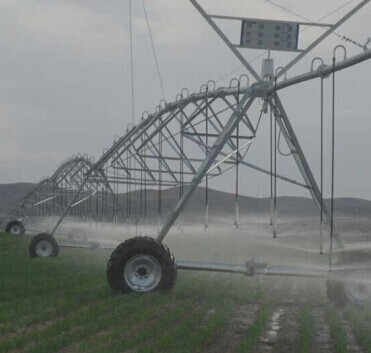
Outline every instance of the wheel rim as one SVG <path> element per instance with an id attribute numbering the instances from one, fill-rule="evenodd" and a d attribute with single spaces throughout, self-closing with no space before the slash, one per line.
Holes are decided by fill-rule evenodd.
<path id="1" fill-rule="evenodd" d="M 138 292 L 148 292 L 154 290 L 158 285 L 161 280 L 162 276 L 162 269 L 160 264 L 157 259 L 150 255 L 137 255 L 128 260 L 124 268 L 124 278 L 125 282 L 131 290 Z"/>
<path id="2" fill-rule="evenodd" d="M 36 254 L 40 257 L 48 257 L 52 255 L 53 251 L 53 246 L 50 242 L 43 240 L 42 240 L 38 242 L 35 248 L 35 250 Z"/>
<path id="3" fill-rule="evenodd" d="M 358 277 L 353 279 L 352 279 L 348 282 L 346 282 L 345 287 L 346 294 L 349 300 L 355 303 L 362 304 L 366 303 L 371 301 L 371 284 L 370 280 L 366 280 L 367 277 L 360 278 L 362 277 Z"/>
<path id="4" fill-rule="evenodd" d="M 10 234 L 17 235 L 21 234 L 21 228 L 20 226 L 15 224 L 16 225 L 12 225 L 10 229 Z"/>

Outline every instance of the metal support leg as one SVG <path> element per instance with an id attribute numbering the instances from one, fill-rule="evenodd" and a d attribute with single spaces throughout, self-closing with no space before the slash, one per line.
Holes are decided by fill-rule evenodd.
<path id="1" fill-rule="evenodd" d="M 210 150 L 208 155 L 199 168 L 187 190 L 172 212 L 169 216 L 161 230 L 157 238 L 159 241 L 163 241 L 167 234 L 178 217 L 204 177 L 211 166 L 228 140 L 243 116 L 251 106 L 255 99 L 255 97 L 250 97 L 250 89 L 244 96 L 231 116 L 228 122 Z"/>
<path id="2" fill-rule="evenodd" d="M 321 193 L 313 174 L 306 159 L 303 151 L 288 117 L 279 97 L 277 97 L 277 107 L 273 111 L 277 112 L 277 122 L 288 145 L 293 154 L 296 163 L 307 185 L 310 186 L 310 192 L 314 201 L 319 209 L 321 209 Z M 326 205 L 322 203 L 323 207 L 323 213 L 326 224 L 330 219 L 330 215 Z M 338 246 L 342 247 L 342 242 L 338 234 L 334 235 L 338 245 Z M 274 106 L 274 102 L 271 98 L 270 103 L 273 108 Z"/>

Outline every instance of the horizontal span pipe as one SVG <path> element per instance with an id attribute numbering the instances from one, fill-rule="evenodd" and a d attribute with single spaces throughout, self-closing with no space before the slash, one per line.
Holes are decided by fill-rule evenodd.
<path id="1" fill-rule="evenodd" d="M 193 262 L 195 261 L 177 261 L 177 268 L 183 270 L 203 271 L 212 272 L 239 273 L 251 276 L 256 275 L 277 276 L 315 278 L 326 278 L 328 275 L 328 269 L 315 269 L 292 266 L 281 266 L 263 267 L 258 265 L 250 264 L 248 261 L 246 265 L 229 264 L 225 263 Z"/>
<path id="2" fill-rule="evenodd" d="M 117 247 L 115 246 L 107 246 L 101 245 L 98 243 L 90 243 L 82 244 L 66 243 L 62 243 L 58 245 L 61 248 L 73 248 L 88 249 L 92 249 L 109 250 L 113 250 Z"/>
<path id="3" fill-rule="evenodd" d="M 299 75 L 289 79 L 279 82 L 276 86 L 277 91 L 291 86 L 293 85 L 320 77 L 324 77 L 330 75 L 333 71 L 333 65 L 326 65 L 319 68 L 318 70 L 309 72 L 305 74 Z M 371 59 L 371 49 L 370 49 L 362 53 L 340 62 L 336 63 L 335 68 L 335 72 L 345 69 L 363 62 L 367 60 Z M 273 93 L 276 88 L 272 86 L 269 91 L 269 94 Z"/>
<path id="4" fill-rule="evenodd" d="M 292 277 L 315 278 L 326 278 L 328 275 L 328 269 L 319 270 L 319 269 L 304 268 L 293 266 L 272 266 L 274 267 L 259 268 L 255 270 L 255 275 L 278 276 Z"/>
<path id="5" fill-rule="evenodd" d="M 247 267 L 243 265 L 239 265 L 220 263 L 194 262 L 195 261 L 177 261 L 177 268 L 183 270 L 205 271 L 214 272 L 238 273 L 247 274 Z"/>

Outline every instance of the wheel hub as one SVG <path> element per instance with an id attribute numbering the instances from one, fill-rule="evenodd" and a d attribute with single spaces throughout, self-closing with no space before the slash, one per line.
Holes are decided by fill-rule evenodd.
<path id="1" fill-rule="evenodd" d="M 144 266 L 138 266 L 138 268 L 136 270 L 136 276 L 141 279 L 148 278 L 151 272 L 150 268 L 147 268 L 149 267 L 142 265 Z"/>
<path id="2" fill-rule="evenodd" d="M 346 293 L 349 299 L 354 302 L 359 304 L 363 304 L 369 302 L 371 302 L 371 281 L 365 276 L 357 276 L 357 277 L 353 279 L 346 283 L 345 287 Z"/>
<path id="3" fill-rule="evenodd" d="M 131 290 L 138 292 L 148 292 L 153 290 L 157 287 L 161 280 L 162 276 L 162 269 L 160 264 L 157 259 L 150 255 L 138 255 L 133 257 L 128 260 L 124 267 L 124 280 Z"/>
<path id="4" fill-rule="evenodd" d="M 44 240 L 40 241 L 39 241 L 35 248 L 35 250 L 36 254 L 40 257 L 48 257 L 52 255 L 53 251 L 53 245 L 48 242 Z"/>
<path id="5" fill-rule="evenodd" d="M 15 235 L 19 235 L 21 232 L 21 227 L 18 225 L 13 225 L 12 227 L 11 225 L 10 232 L 11 234 Z"/>

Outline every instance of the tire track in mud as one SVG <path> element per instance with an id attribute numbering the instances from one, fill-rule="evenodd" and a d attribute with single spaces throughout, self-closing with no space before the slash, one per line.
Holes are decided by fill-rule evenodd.
<path id="1" fill-rule="evenodd" d="M 254 322 L 256 318 L 256 315 L 260 305 L 258 304 L 247 304 L 245 305 L 237 306 L 231 311 L 230 317 L 226 326 L 222 331 L 223 332 L 218 332 L 214 340 L 203 348 L 202 353 L 231 353 L 235 352 L 241 342 L 244 338 L 248 329 Z"/>
<path id="2" fill-rule="evenodd" d="M 289 306 L 283 308 L 283 313 L 280 318 L 280 322 L 277 324 L 281 326 L 280 327 L 277 333 L 277 338 L 275 343 L 274 352 L 277 353 L 285 353 L 298 351 L 296 349 L 297 345 L 298 347 L 300 320 L 299 314 L 301 309 L 297 306 Z"/>
<path id="3" fill-rule="evenodd" d="M 276 348 L 279 337 L 279 333 L 281 330 L 282 319 L 286 313 L 284 307 L 277 307 L 274 311 L 270 318 L 269 322 L 266 326 L 265 330 L 261 336 L 256 348 L 253 352 L 256 353 L 266 353 L 275 352 L 275 348 Z"/>

